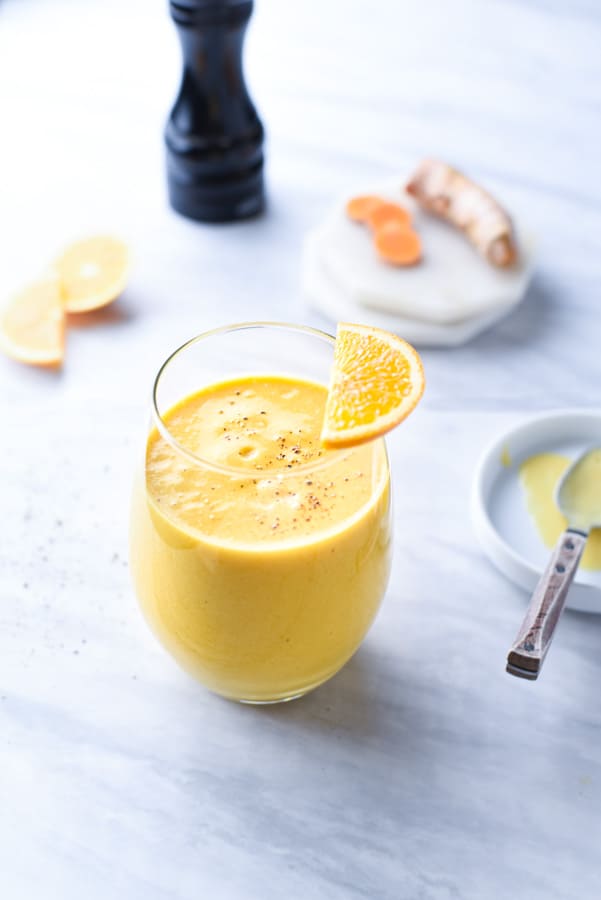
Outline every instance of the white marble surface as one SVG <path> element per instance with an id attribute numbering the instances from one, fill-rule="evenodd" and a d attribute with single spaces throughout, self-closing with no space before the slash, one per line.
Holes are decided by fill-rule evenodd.
<path id="1" fill-rule="evenodd" d="M 0 0 L 0 287 L 3 293 L 73 236 L 106 227 L 129 239 L 137 257 L 130 288 L 116 307 L 70 333 L 64 373 L 32 372 L 0 359 L 2 516 L 0 538 L 0 894 L 10 900 L 277 900 L 376 900 L 569 900 L 597 898 L 601 841 L 601 618 L 566 614 L 539 684 L 520 682 L 504 674 L 504 657 L 526 599 L 485 562 L 470 533 L 467 498 L 475 459 L 494 433 L 533 409 L 599 404 L 601 316 L 601 11 L 595 2 L 456 0 L 259 2 L 246 48 L 249 82 L 269 130 L 270 213 L 257 223 L 218 228 L 195 226 L 167 211 L 163 190 L 161 128 L 178 81 L 179 49 L 162 1 Z M 282 708 L 246 709 L 210 696 L 177 669 L 149 636 L 136 607 L 127 572 L 127 503 L 132 471 L 144 424 L 151 376 L 167 352 L 192 333 L 222 322 L 262 316 L 323 324 L 301 304 L 298 273 L 302 238 L 336 196 L 355 184 L 391 176 L 427 152 L 448 157 L 494 185 L 530 221 L 542 240 L 539 271 L 523 306 L 506 321 L 461 350 L 424 353 L 429 385 L 422 409 L 390 440 L 396 491 L 396 560 L 387 602 L 364 647 L 340 675 L 310 697 Z"/>

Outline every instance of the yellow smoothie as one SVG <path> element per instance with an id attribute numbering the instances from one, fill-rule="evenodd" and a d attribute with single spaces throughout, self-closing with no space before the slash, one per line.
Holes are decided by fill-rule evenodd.
<path id="1" fill-rule="evenodd" d="M 271 701 L 299 695 L 325 681 L 347 661 L 363 639 L 379 607 L 389 576 L 391 550 L 389 473 L 383 440 L 345 451 L 324 451 L 318 441 L 327 393 L 321 384 L 277 376 L 255 376 L 214 384 L 182 400 L 162 417 L 171 441 L 154 429 L 147 442 L 145 472 L 134 493 L 131 558 L 133 575 L 143 611 L 156 634 L 177 661 L 211 689 L 228 697 L 253 701 Z"/>

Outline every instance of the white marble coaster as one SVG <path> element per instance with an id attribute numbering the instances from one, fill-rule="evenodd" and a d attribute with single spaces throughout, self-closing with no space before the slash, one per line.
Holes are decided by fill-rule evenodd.
<path id="1" fill-rule="evenodd" d="M 413 344 L 420 346 L 458 346 L 464 343 L 492 325 L 507 314 L 504 309 L 471 318 L 465 321 L 446 325 L 424 322 L 357 305 L 328 273 L 320 260 L 319 253 L 320 243 L 315 234 L 308 238 L 305 244 L 302 276 L 303 292 L 308 303 L 318 309 L 335 322 L 344 320 L 370 324 L 396 333 Z"/>
<path id="2" fill-rule="evenodd" d="M 309 242 L 321 265 L 338 290 L 351 306 L 379 311 L 392 316 L 446 327 L 458 323 L 466 324 L 467 320 L 489 316 L 494 321 L 514 307 L 522 297 L 533 272 L 534 240 L 519 227 L 520 263 L 508 271 L 494 268 L 481 257 L 461 232 L 420 209 L 410 197 L 401 191 L 399 184 L 365 191 L 402 204 L 412 213 L 415 226 L 422 239 L 424 258 L 419 265 L 403 268 L 386 264 L 377 257 L 367 226 L 349 220 L 345 212 L 345 200 L 339 202 L 321 225 L 310 235 Z M 321 306 L 322 296 L 318 293 L 311 298 L 316 305 Z"/>

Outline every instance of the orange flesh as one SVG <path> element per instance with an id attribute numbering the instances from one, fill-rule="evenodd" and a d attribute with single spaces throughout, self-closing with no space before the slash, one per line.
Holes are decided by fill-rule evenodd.
<path id="1" fill-rule="evenodd" d="M 56 261 L 55 265 L 60 279 L 64 308 L 68 313 L 80 313 L 100 308 L 115 300 L 125 288 L 129 265 L 129 254 L 126 245 L 116 238 L 99 236 L 82 240 L 71 244 Z"/>
<path id="2" fill-rule="evenodd" d="M 351 447 L 382 435 L 397 425 L 415 408 L 424 390 L 424 374 L 420 358 L 412 346 L 396 336 L 373 327 L 341 323 L 338 328 L 335 351 L 335 357 L 321 438 L 324 447 Z"/>
<path id="3" fill-rule="evenodd" d="M 64 348 L 64 316 L 58 282 L 52 275 L 32 283 L 16 295 L 0 314 L 0 346 L 7 355 L 21 362 L 42 366 L 57 366 L 62 363 Z"/>

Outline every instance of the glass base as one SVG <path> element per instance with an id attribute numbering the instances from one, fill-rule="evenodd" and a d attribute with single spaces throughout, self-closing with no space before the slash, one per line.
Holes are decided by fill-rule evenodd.
<path id="1" fill-rule="evenodd" d="M 286 697 L 265 700 L 243 699 L 226 698 L 245 705 L 258 706 L 268 706 L 291 702 L 304 696 L 316 688 L 310 688 Z"/>
<path id="2" fill-rule="evenodd" d="M 215 691 L 211 691 L 226 700 L 233 702 L 251 706 L 273 706 L 279 704 L 287 703 L 301 698 L 315 690 L 332 678 L 343 666 L 339 666 L 332 672 L 318 681 L 307 686 L 292 693 L 265 699 L 248 698 L 229 695 Z"/>

